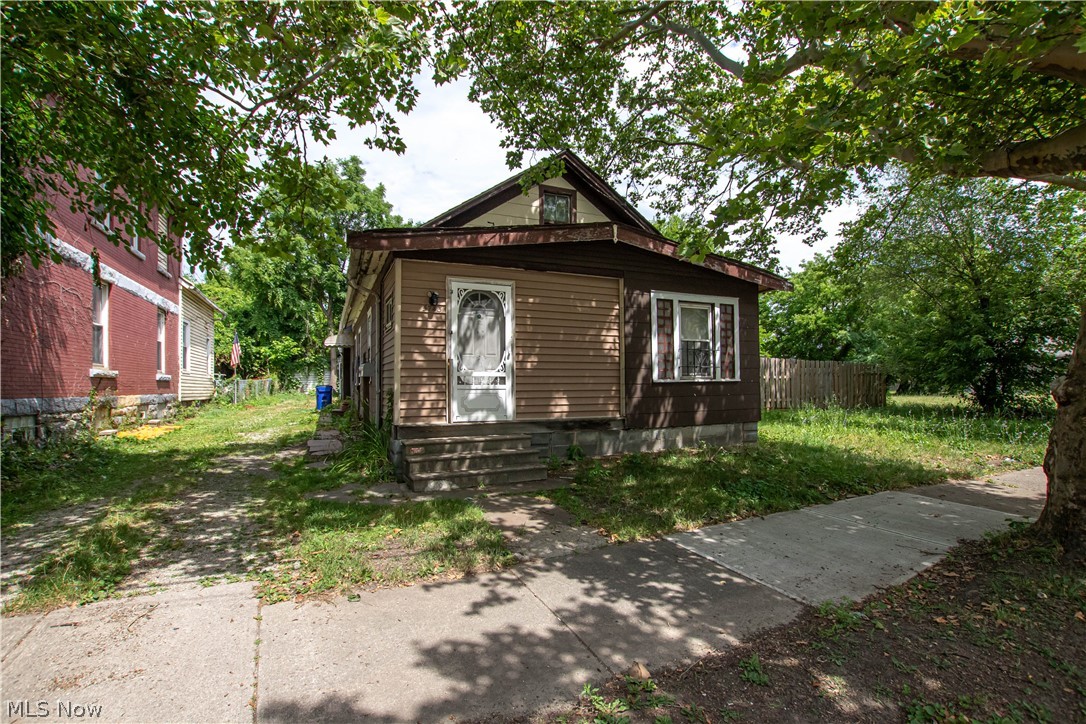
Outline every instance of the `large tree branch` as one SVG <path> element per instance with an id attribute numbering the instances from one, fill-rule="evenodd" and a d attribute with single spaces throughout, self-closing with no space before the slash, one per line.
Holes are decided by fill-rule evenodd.
<path id="1" fill-rule="evenodd" d="M 751 77 L 748 67 L 723 53 L 705 33 L 696 27 L 668 21 L 662 25 L 667 30 L 675 34 L 683 35 L 695 42 L 718 67 L 743 82 L 754 80 L 761 82 L 772 82 L 784 78 L 801 69 L 822 59 L 826 51 L 819 45 L 804 47 L 782 61 L 774 64 L 767 64 L 767 70 Z"/>
<path id="2" fill-rule="evenodd" d="M 1081 177 L 1065 175 L 1045 174 L 1031 177 L 1030 176 L 1029 180 L 1073 189 L 1086 192 L 1086 177 Z"/>
<path id="3" fill-rule="evenodd" d="M 1022 179 L 1086 190 L 1086 177 L 1073 175 L 1086 170 L 1086 123 L 1069 129 L 1052 137 L 1010 145 L 987 154 L 978 167 L 972 168 L 946 164 L 940 171 L 954 176 L 971 175 Z M 907 164 L 917 163 L 923 160 L 922 154 L 911 148 L 900 147 L 892 150 L 890 156 Z"/>
<path id="4" fill-rule="evenodd" d="M 741 81 L 744 79 L 746 69 L 743 64 L 727 56 L 699 29 L 692 26 L 669 22 L 662 24 L 665 29 L 677 35 L 684 35 L 695 42 L 709 57 L 714 64 Z"/>
<path id="5" fill-rule="evenodd" d="M 981 170 L 988 175 L 1002 175 L 1021 178 L 1028 178 L 1040 176 L 1060 176 L 1086 170 L 1086 124 L 1082 124 L 1051 137 L 1012 145 L 989 154 L 981 161 Z"/>
<path id="6" fill-rule="evenodd" d="M 1086 86 L 1086 53 L 1079 52 L 1070 41 L 1052 48 L 1041 55 L 1024 61 L 1028 71 L 1060 78 L 1076 84 Z M 997 48 L 1013 53 L 1014 48 L 1008 41 L 989 38 L 978 38 L 964 44 L 951 54 L 955 57 L 968 60 L 980 60 L 990 49 Z"/>
<path id="7" fill-rule="evenodd" d="M 599 49 L 605 49 L 614 46 L 620 42 L 657 15 L 664 9 L 671 4 L 672 0 L 665 0 L 650 8 L 638 18 L 623 25 L 622 29 L 617 33 L 608 38 L 599 44 Z"/>

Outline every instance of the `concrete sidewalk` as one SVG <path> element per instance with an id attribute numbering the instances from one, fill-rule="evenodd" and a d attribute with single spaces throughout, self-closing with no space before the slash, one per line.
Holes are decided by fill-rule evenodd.
<path id="1" fill-rule="evenodd" d="M 2 621 L 3 721 L 46 710 L 50 716 L 33 719 L 70 721 L 61 706 L 102 706 L 99 721 L 216 721 L 422 721 L 524 712 L 575 697 L 583 684 L 619 672 L 636 659 L 654 667 L 691 660 L 796 617 L 804 603 L 842 596 L 858 597 L 933 563 L 960 537 L 975 537 L 1005 524 L 1009 513 L 1035 514 L 1044 476 L 1036 471 L 1008 482 L 953 484 L 904 493 L 887 493 L 710 528 L 660 541 L 603 548 L 454 582 L 378 591 L 353 602 L 259 605 L 247 583 L 113 601 Z"/>

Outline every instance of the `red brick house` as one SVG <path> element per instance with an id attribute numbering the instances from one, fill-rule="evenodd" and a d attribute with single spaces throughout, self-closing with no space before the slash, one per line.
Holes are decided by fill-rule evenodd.
<path id="1" fill-rule="evenodd" d="M 179 380 L 179 309 L 181 268 L 179 260 L 162 251 L 153 238 L 126 237 L 120 247 L 108 240 L 104 229 L 122 227 L 114 218 L 95 219 L 70 211 L 66 198 L 54 199 L 55 235 L 49 240 L 63 261 L 45 261 L 38 269 L 27 264 L 19 276 L 4 280 L 0 318 L 0 409 L 5 435 L 17 430 L 32 435 L 69 430 L 88 414 L 96 427 L 114 427 L 128 420 L 168 417 L 176 406 Z M 93 277 L 93 251 L 97 249 L 102 286 L 96 286 Z M 152 227 L 166 234 L 165 218 L 152 211 Z"/>

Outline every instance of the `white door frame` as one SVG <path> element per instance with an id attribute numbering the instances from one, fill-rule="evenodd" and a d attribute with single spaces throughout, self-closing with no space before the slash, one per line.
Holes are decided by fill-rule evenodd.
<path id="1" fill-rule="evenodd" d="M 448 419 L 450 423 L 511 421 L 515 419 L 514 330 L 515 312 L 514 308 L 515 282 L 502 280 L 449 277 L 447 281 L 446 311 L 447 333 L 447 399 Z M 454 341 L 458 332 L 460 300 L 470 291 L 485 291 L 494 294 L 502 305 L 505 316 L 505 346 L 502 361 L 498 368 L 489 373 L 475 373 L 477 378 L 489 378 L 484 385 L 463 384 L 463 378 L 459 373 Z M 488 397 L 494 396 L 498 407 L 494 410 L 466 410 L 461 408 L 469 391 L 474 389 Z M 504 384 L 494 384 L 490 382 L 495 378 L 504 379 Z"/>

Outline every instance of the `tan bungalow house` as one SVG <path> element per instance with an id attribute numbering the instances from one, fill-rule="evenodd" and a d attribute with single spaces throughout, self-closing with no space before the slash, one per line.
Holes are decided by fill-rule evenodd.
<path id="1" fill-rule="evenodd" d="M 383 229 L 349 234 L 348 293 L 338 339 L 344 344 L 344 390 L 360 416 L 391 425 L 393 461 L 414 490 L 431 490 L 535 480 L 546 475 L 540 460 L 552 455 L 603 455 L 695 445 L 701 441 L 722 444 L 756 441 L 759 418 L 758 293 L 792 288 L 785 279 L 756 267 L 712 254 L 697 264 L 679 256 L 677 247 L 573 153 L 564 152 L 565 174 L 522 191 L 519 173 L 417 228 Z"/>

